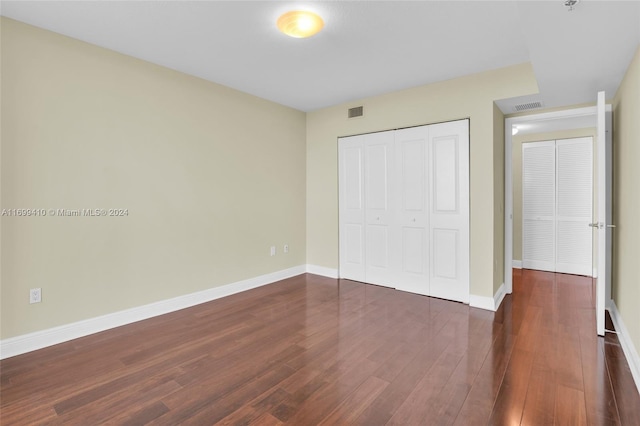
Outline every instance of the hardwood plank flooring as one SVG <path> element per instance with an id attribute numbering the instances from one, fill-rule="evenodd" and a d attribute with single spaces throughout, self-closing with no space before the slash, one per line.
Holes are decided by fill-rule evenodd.
<path id="1" fill-rule="evenodd" d="M 595 334 L 594 285 L 592 278 L 514 269 L 514 293 L 506 297 L 500 309 L 494 313 L 460 304 L 345 280 L 337 280 L 306 274 L 205 304 L 0 361 L 0 425 L 70 424 L 75 425 L 367 425 L 640 425 L 640 397 L 615 333 L 599 339 Z"/>

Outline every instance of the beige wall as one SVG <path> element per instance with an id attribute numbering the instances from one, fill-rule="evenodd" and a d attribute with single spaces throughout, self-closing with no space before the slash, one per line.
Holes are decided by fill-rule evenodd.
<path id="1" fill-rule="evenodd" d="M 305 263 L 305 113 L 297 111 L 215 84 L 20 23 L 2 18 L 1 38 L 2 108 L 1 207 L 54 209 L 127 208 L 127 217 L 2 217 L 1 339 L 7 338 L 174 297 L 269 273 Z M 29 288 L 42 287 L 43 303 L 28 304 Z M 278 256 L 269 257 L 269 245 L 278 245 Z M 284 243 L 291 245 L 290 254 L 281 253 Z"/>
<path id="2" fill-rule="evenodd" d="M 522 143 L 574 138 L 583 137 L 592 137 L 594 142 L 593 153 L 594 163 L 596 158 L 596 128 L 584 128 L 553 132 L 530 134 L 517 134 L 512 137 L 512 172 L 513 194 L 513 255 L 512 259 L 522 261 Z M 597 189 L 596 191 L 597 177 L 595 170 L 593 177 L 594 186 L 593 199 L 594 212 L 596 211 L 597 203 Z M 596 259 L 597 247 L 596 241 L 594 241 L 594 259 Z"/>
<path id="3" fill-rule="evenodd" d="M 537 85 L 531 65 L 524 64 L 392 93 L 323 109 L 307 114 L 307 263 L 330 268 L 338 268 L 338 200 L 337 137 L 465 118 L 470 118 L 470 183 L 471 295 L 494 297 L 494 283 L 501 280 L 502 270 L 494 253 L 502 253 L 503 240 L 496 229 L 495 219 L 504 200 L 495 196 L 501 191 L 494 192 L 495 167 L 503 167 L 503 160 L 494 156 L 494 100 L 537 93 Z M 347 108 L 364 105 L 364 117 L 347 120 Z"/>
<path id="4" fill-rule="evenodd" d="M 640 277 L 638 263 L 640 255 L 640 166 L 640 46 L 631 64 L 613 101 L 614 137 L 613 145 L 614 153 L 613 165 L 614 195 L 613 199 L 614 221 L 617 227 L 614 232 L 613 247 L 613 272 L 612 295 L 636 349 L 640 353 Z"/>

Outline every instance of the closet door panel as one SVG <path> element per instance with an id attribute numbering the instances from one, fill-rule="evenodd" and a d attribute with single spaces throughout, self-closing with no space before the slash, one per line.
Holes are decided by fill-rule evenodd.
<path id="1" fill-rule="evenodd" d="M 458 151 L 460 142 L 458 137 L 446 137 L 434 138 L 432 148 L 433 156 L 434 180 L 433 191 L 434 211 L 440 214 L 459 214 L 459 164 Z"/>
<path id="2" fill-rule="evenodd" d="M 402 268 L 401 273 L 409 275 L 408 279 L 411 283 L 404 283 L 403 288 L 411 284 L 415 284 L 415 288 L 408 290 L 427 294 L 428 290 L 428 283 L 426 275 L 426 260 L 425 256 L 426 250 L 426 233 L 424 228 L 407 226 L 402 228 L 402 250 L 401 248 L 402 260 L 401 264 Z M 405 290 L 398 285 L 398 288 Z"/>
<path id="3" fill-rule="evenodd" d="M 399 257 L 398 261 L 399 269 L 396 282 L 396 289 L 422 294 L 429 294 L 428 253 L 428 201 L 427 197 L 428 185 L 428 175 L 427 171 L 428 157 L 428 147 L 427 142 L 428 126 L 419 127 L 399 130 L 395 134 L 395 142 L 397 179 L 396 192 L 398 196 L 396 214 L 395 240 L 393 244 L 394 255 Z"/>
<path id="4" fill-rule="evenodd" d="M 556 239 L 555 232 L 556 184 L 555 141 L 546 141 L 544 142 L 526 143 L 522 145 L 522 156 L 523 228 L 522 232 L 523 246 L 523 253 L 522 266 L 526 268 L 549 271 L 555 271 L 555 243 Z"/>
<path id="5" fill-rule="evenodd" d="M 339 200 L 340 266 L 339 273 L 340 277 L 364 282 L 366 280 L 365 273 L 365 216 L 364 183 L 364 135 L 339 139 Z"/>
<path id="6" fill-rule="evenodd" d="M 365 200 L 366 248 L 365 273 L 367 282 L 375 284 L 393 287 L 395 263 L 391 256 L 390 246 L 394 216 L 393 208 L 394 202 L 393 183 L 394 179 L 394 131 L 389 131 L 365 135 Z"/>
<path id="7" fill-rule="evenodd" d="M 592 229 L 588 224 L 592 222 L 593 196 L 593 141 L 591 137 L 560 140 L 556 140 L 557 185 L 556 234 L 557 238 L 556 251 L 556 271 L 558 272 L 592 276 Z"/>
<path id="8" fill-rule="evenodd" d="M 434 249 L 434 261 L 433 274 L 435 278 L 442 280 L 454 280 L 458 279 L 458 267 L 457 263 L 458 257 L 458 244 L 459 238 L 458 231 L 454 229 L 444 229 L 434 228 L 432 237 Z M 449 253 L 457 253 L 453 257 Z"/>
<path id="9" fill-rule="evenodd" d="M 429 126 L 430 216 L 429 232 L 430 238 L 430 295 L 468 303 L 469 299 L 469 151 L 468 120 Z"/>

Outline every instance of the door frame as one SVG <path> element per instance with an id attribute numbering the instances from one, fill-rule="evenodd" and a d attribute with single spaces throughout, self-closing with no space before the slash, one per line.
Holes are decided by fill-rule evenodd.
<path id="1" fill-rule="evenodd" d="M 593 116 L 593 123 L 596 128 L 597 113 L 597 106 L 593 106 L 556 111 L 505 118 L 505 143 L 504 152 L 505 156 L 504 161 L 505 176 L 504 225 L 504 286 L 506 294 L 511 294 L 513 290 L 512 270 L 513 266 L 513 185 L 512 155 L 513 147 L 512 126 L 515 125 L 536 122 L 555 120 L 588 116 Z M 608 281 L 605 291 L 605 304 L 608 308 L 611 298 L 611 283 Z M 606 114 L 610 116 L 612 109 L 611 104 L 606 104 Z M 594 155 L 598 154 L 594 149 Z"/>

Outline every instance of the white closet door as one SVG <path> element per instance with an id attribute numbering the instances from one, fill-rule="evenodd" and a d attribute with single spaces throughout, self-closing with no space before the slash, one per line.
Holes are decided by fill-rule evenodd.
<path id="1" fill-rule="evenodd" d="M 592 230 L 589 226 L 592 217 L 593 177 L 593 144 L 592 137 L 556 140 L 556 268 L 557 272 L 592 276 Z"/>
<path id="2" fill-rule="evenodd" d="M 365 272 L 365 215 L 364 182 L 364 145 L 365 135 L 339 138 L 339 198 L 340 270 L 340 277 L 363 282 L 366 281 Z"/>
<path id="3" fill-rule="evenodd" d="M 430 295 L 437 297 L 468 303 L 469 299 L 469 126 L 468 120 L 429 125 L 429 147 L 430 221 L 429 225 L 430 243 Z"/>
<path id="4" fill-rule="evenodd" d="M 428 261 L 429 257 L 428 222 L 429 213 L 428 206 L 428 126 L 423 126 L 399 130 L 395 134 L 396 167 L 397 173 L 395 191 L 397 195 L 396 210 L 396 227 L 394 231 L 394 253 L 397 257 L 397 263 L 399 268 L 395 282 L 397 289 L 426 295 L 430 294 Z"/>
<path id="5" fill-rule="evenodd" d="M 522 145 L 523 221 L 523 255 L 522 264 L 523 268 L 550 271 L 555 271 L 555 231 L 556 169 L 555 158 L 556 154 L 555 141 L 547 141 L 543 142 L 527 143 Z"/>
<path id="6" fill-rule="evenodd" d="M 343 138 L 339 139 L 339 193 L 340 277 L 468 303 L 469 299 L 469 121 L 461 121 Z"/>
<path id="7" fill-rule="evenodd" d="M 394 202 L 393 184 L 394 134 L 393 130 L 365 135 L 365 170 L 365 239 L 366 243 L 365 272 L 367 282 L 374 284 L 394 287 L 394 263 L 392 257 L 392 230 L 394 218 L 393 206 Z"/>

